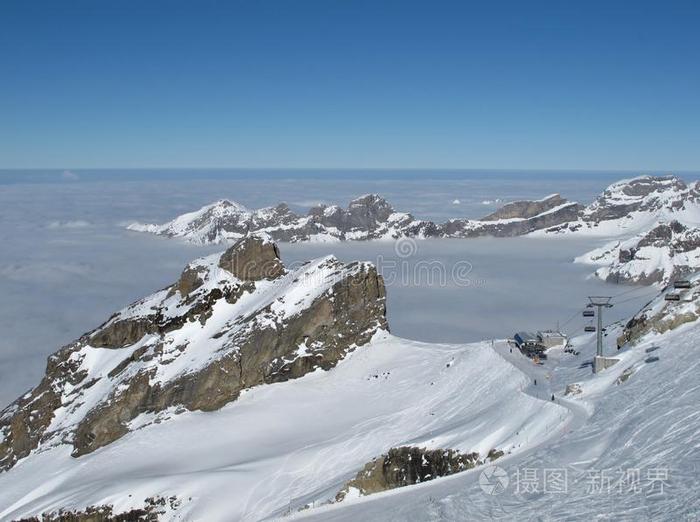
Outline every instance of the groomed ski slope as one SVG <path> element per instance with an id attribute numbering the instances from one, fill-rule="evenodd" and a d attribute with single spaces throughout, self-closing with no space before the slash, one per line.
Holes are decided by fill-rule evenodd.
<path id="1" fill-rule="evenodd" d="M 344 521 L 359 520 L 390 521 L 539 520 L 692 521 L 700 518 L 700 377 L 699 324 L 689 323 L 663 335 L 650 334 L 634 347 L 616 353 L 614 347 L 609 349 L 621 362 L 595 377 L 583 362 L 590 361 L 595 350 L 593 336 L 582 336 L 575 341 L 582 354 L 576 357 L 554 352 L 543 371 L 551 370 L 549 382 L 556 391 L 562 392 L 567 383 L 578 382 L 582 389 L 581 395 L 556 398 L 556 402 L 572 409 L 573 421 L 539 448 L 507 456 L 494 463 L 504 469 L 510 480 L 504 493 L 487 495 L 478 484 L 482 469 L 476 469 L 407 488 L 402 488 L 295 515 L 294 520 Z M 566 492 L 545 492 L 543 474 L 545 470 L 567 469 Z M 518 481 L 533 469 L 537 470 L 537 491 L 530 491 Z M 613 344 L 617 332 L 611 329 L 606 342 Z M 623 383 L 621 377 L 626 370 L 632 373 Z"/>
<path id="2" fill-rule="evenodd" d="M 177 495 L 179 506 L 168 510 L 163 520 L 249 521 L 281 516 L 310 504 L 317 506 L 329 499 L 370 460 L 395 446 L 412 445 L 480 452 L 483 458 L 494 447 L 516 455 L 531 451 L 571 425 L 575 417 L 566 407 L 533 397 L 527 391 L 532 379 L 507 360 L 489 342 L 464 345 L 423 344 L 380 333 L 367 345 L 358 349 L 331 371 L 318 371 L 296 380 L 254 388 L 244 393 L 240 399 L 215 412 L 167 412 L 165 421 L 153 424 L 154 417 L 144 414 L 131 424 L 141 428 L 108 446 L 75 460 L 70 455 L 70 446 L 60 446 L 22 461 L 9 473 L 0 474 L 0 520 L 9 520 L 63 508 L 80 509 L 90 505 L 113 504 L 115 513 L 142 506 L 145 497 Z"/>

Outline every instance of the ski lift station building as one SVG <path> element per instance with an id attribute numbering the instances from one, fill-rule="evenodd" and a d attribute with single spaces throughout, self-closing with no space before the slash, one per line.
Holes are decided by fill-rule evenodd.
<path id="1" fill-rule="evenodd" d="M 514 340 L 520 350 L 524 352 L 534 353 L 535 352 L 543 352 L 548 349 L 554 347 L 564 347 L 567 343 L 567 337 L 560 332 L 549 330 L 535 332 L 523 331 L 519 332 L 514 335 Z"/>
<path id="2" fill-rule="evenodd" d="M 522 331 L 515 333 L 514 338 L 515 342 L 520 350 L 535 351 L 541 351 L 545 349 L 545 348 L 537 334 L 537 333 L 526 331 Z"/>
<path id="3" fill-rule="evenodd" d="M 541 342 L 545 347 L 545 348 L 562 347 L 566 345 L 568 341 L 567 337 L 560 332 L 552 330 L 538 331 L 537 335 Z"/>

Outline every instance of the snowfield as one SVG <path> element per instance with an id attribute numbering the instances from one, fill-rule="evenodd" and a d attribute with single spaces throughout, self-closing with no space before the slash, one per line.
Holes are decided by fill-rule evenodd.
<path id="1" fill-rule="evenodd" d="M 574 421 L 538 448 L 505 457 L 494 463 L 503 469 L 509 480 L 505 492 L 490 496 L 480 487 L 481 469 L 476 469 L 407 488 L 398 489 L 298 515 L 293 519 L 334 521 L 349 520 L 401 520 L 414 521 L 437 520 L 696 520 L 700 514 L 700 484 L 697 470 L 700 463 L 700 413 L 697 406 L 700 396 L 700 350 L 697 344 L 699 325 L 694 321 L 662 334 L 649 333 L 636 344 L 616 352 L 613 342 L 620 326 L 608 328 L 607 352 L 620 359 L 616 365 L 598 375 L 591 375 L 590 367 L 580 363 L 592 359 L 596 349 L 590 335 L 574 339 L 573 346 L 582 353 L 577 358 L 562 353 L 551 356 L 545 367 L 550 369 L 550 384 L 556 392 L 556 403 L 571 409 Z M 564 470 L 564 492 L 544 475 Z M 561 397 L 566 384 L 577 383 L 582 393 Z M 649 308 L 656 313 L 669 305 L 659 298 Z M 692 305 L 680 304 L 682 310 Z"/>
<path id="2" fill-rule="evenodd" d="M 572 415 L 562 406 L 537 399 L 523 392 L 531 379 L 502 357 L 488 342 L 466 345 L 439 345 L 410 342 L 381 332 L 369 345 L 359 348 L 330 372 L 317 371 L 298 380 L 250 389 L 237 401 L 215 412 L 172 412 L 136 419 L 139 429 L 108 446 L 75 460 L 70 455 L 70 446 L 61 446 L 22 460 L 12 471 L 0 474 L 0 519 L 8 520 L 63 508 L 79 509 L 91 505 L 114 504 L 116 513 L 140 506 L 146 497 L 176 495 L 181 505 L 163 519 L 212 520 L 259 520 L 329 501 L 364 464 L 393 446 L 411 445 L 479 452 L 484 458 L 492 447 L 517 454 L 544 442 L 572 421 Z"/>
<path id="3" fill-rule="evenodd" d="M 504 341 L 443 345 L 413 342 L 381 332 L 328 372 L 317 371 L 299 379 L 249 389 L 238 400 L 213 413 L 167 411 L 138 417 L 132 425 L 136 430 L 108 446 L 75 460 L 66 445 L 21 460 L 11 472 L 0 474 L 0 519 L 8 520 L 63 508 L 78 509 L 91 505 L 113 504 L 117 513 L 141 506 L 148 496 L 177 497 L 162 511 L 161 520 L 436 520 L 588 520 L 611 516 L 616 520 L 691 520 L 700 510 L 697 467 L 700 463 L 700 412 L 698 324 L 692 321 L 664 333 L 651 332 L 618 351 L 614 342 L 623 329 L 619 323 L 609 326 L 605 338 L 606 353 L 620 360 L 614 367 L 593 376 L 589 363 L 595 351 L 593 334 L 577 337 L 569 344 L 579 355 L 552 348 L 545 365 L 536 365 Z M 507 453 L 496 461 L 459 474 L 364 497 L 350 495 L 340 503 L 328 502 L 372 458 L 400 445 L 477 451 L 483 457 L 494 447 Z M 648 314 L 670 318 L 698 309 L 691 289 L 680 302 L 668 303 L 660 296 L 645 308 Z M 496 464 L 509 478 L 503 493 L 487 494 L 480 485 L 483 472 Z M 544 470 L 564 471 L 566 491 L 545 491 Z M 576 393 L 564 395 L 568 384 L 575 384 Z"/>

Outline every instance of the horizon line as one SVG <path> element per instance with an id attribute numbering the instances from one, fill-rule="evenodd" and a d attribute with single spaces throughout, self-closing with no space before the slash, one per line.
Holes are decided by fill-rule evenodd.
<path id="1" fill-rule="evenodd" d="M 138 171 L 151 170 L 155 171 L 170 170 L 251 171 L 273 171 L 277 170 L 292 171 L 390 171 L 398 172 L 403 171 L 428 171 L 449 172 L 482 171 L 505 172 L 591 172 L 650 173 L 664 173 L 670 175 L 676 173 L 700 173 L 700 168 L 694 169 L 685 168 L 681 169 L 629 168 L 538 168 L 528 167 L 524 168 L 474 167 L 371 167 L 367 166 L 359 167 L 339 167 L 325 166 L 321 167 L 279 166 L 258 166 L 254 167 L 240 166 L 165 166 L 129 167 L 111 166 L 89 167 L 68 167 L 64 166 L 58 167 L 0 167 L 0 172 L 7 171 L 105 171 L 109 170 Z"/>

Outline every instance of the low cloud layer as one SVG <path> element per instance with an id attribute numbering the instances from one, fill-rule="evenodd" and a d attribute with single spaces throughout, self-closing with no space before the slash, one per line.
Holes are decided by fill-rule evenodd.
<path id="1" fill-rule="evenodd" d="M 573 199 L 589 200 L 613 178 L 583 184 L 575 178 L 563 178 L 557 185 L 549 177 L 510 184 L 476 177 L 472 179 L 442 179 L 418 178 L 375 180 L 370 177 L 323 178 L 265 179 L 257 175 L 202 180 L 192 175 L 157 181 L 145 174 L 139 179 L 124 180 L 102 176 L 97 180 L 84 175 L 73 183 L 20 183 L 0 184 L 0 327 L 0 403 L 7 404 L 40 380 L 49 354 L 106 320 L 115 310 L 174 281 L 189 260 L 224 248 L 201 247 L 128 232 L 116 224 L 133 221 L 161 222 L 215 200 L 227 197 L 253 208 L 284 202 L 330 201 L 345 204 L 351 198 L 369 192 L 381 193 L 400 210 L 412 211 L 417 217 L 438 220 L 458 216 L 474 217 L 484 214 L 484 200 L 540 197 L 556 190 Z M 418 242 L 416 250 L 402 258 L 391 242 L 282 245 L 282 256 L 288 264 L 331 253 L 345 260 L 364 259 L 377 262 L 385 273 L 419 273 L 414 277 L 393 279 L 388 289 L 389 322 L 395 335 L 428 341 L 463 342 L 511 335 L 517 329 L 554 327 L 583 306 L 585 295 L 625 290 L 587 278 L 591 268 L 570 263 L 571 259 L 592 246 L 569 241 L 546 243 L 520 238 L 509 240 L 459 240 Z M 459 262 L 470 262 L 474 285 L 436 284 L 416 266 L 436 260 L 450 273 Z M 611 311 L 610 319 L 626 317 L 639 303 L 633 301 Z M 462 205 L 449 204 L 457 195 Z"/>

